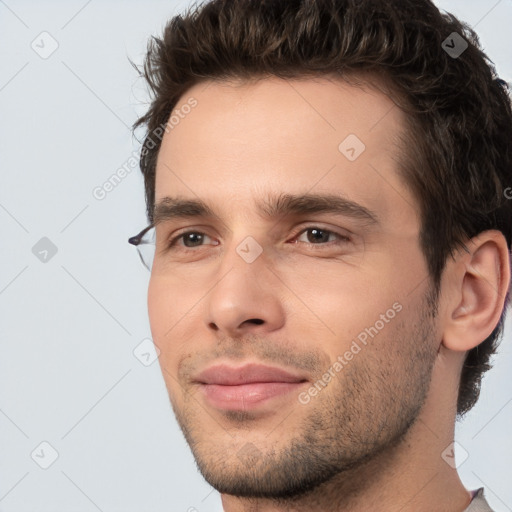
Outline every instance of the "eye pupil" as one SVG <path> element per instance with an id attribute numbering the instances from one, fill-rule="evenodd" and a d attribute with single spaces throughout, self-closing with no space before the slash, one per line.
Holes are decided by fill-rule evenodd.
<path id="1" fill-rule="evenodd" d="M 327 231 L 314 228 L 312 228 L 308 231 L 314 235 L 311 237 L 308 236 L 308 239 L 313 242 L 324 241 L 328 241 L 329 235 Z M 315 236 L 319 234 L 321 235 L 319 236 Z"/>
<path id="2" fill-rule="evenodd" d="M 201 244 L 203 237 L 203 235 L 198 233 L 189 233 L 184 236 L 184 243 L 186 247 L 194 247 Z M 190 242 L 194 245 L 187 245 L 187 242 Z M 198 245 L 197 242 L 199 242 L 200 243 Z"/>

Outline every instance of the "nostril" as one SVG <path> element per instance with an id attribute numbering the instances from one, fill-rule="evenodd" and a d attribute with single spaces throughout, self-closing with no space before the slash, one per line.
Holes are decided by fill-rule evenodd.
<path id="1" fill-rule="evenodd" d="M 252 319 L 248 320 L 248 321 L 259 325 L 263 323 L 264 321 L 261 319 Z"/>

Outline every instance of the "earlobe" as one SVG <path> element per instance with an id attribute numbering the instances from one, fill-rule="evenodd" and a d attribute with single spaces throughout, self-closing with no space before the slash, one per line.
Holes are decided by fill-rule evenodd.
<path id="1" fill-rule="evenodd" d="M 504 304 L 510 281 L 510 259 L 508 247 L 505 238 L 501 232 L 494 230 L 490 230 L 481 233 L 468 242 L 469 252 L 461 252 L 454 263 L 447 268 L 448 272 L 454 272 L 449 285 L 448 296 L 453 297 L 452 304 L 448 307 L 443 335 L 443 345 L 450 350 L 459 351 L 465 351 L 470 350 L 485 340 L 492 332 L 498 323 L 504 308 Z"/>

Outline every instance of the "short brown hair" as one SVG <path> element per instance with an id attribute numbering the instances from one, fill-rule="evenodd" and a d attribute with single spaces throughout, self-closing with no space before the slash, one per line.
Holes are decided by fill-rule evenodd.
<path id="1" fill-rule="evenodd" d="M 175 16 L 168 23 L 161 38 L 151 37 L 141 74 L 149 85 L 153 97 L 149 110 L 135 122 L 133 128 L 145 125 L 147 131 L 142 148 L 140 165 L 144 176 L 148 219 L 152 221 L 155 193 L 156 160 L 162 139 L 151 135 L 167 122 L 180 97 L 193 85 L 207 80 L 250 79 L 274 76 L 285 78 L 330 75 L 346 77 L 360 73 L 381 78 L 393 85 L 390 94 L 406 113 L 409 125 L 407 149 L 400 173 L 418 201 L 421 215 L 420 241 L 437 295 L 442 274 L 447 258 L 468 239 L 485 230 L 496 229 L 503 232 L 510 250 L 512 237 L 512 201 L 506 197 L 507 186 L 512 185 L 512 113 L 507 84 L 497 76 L 493 63 L 481 49 L 477 35 L 469 26 L 448 13 L 443 13 L 429 0 L 213 0 L 200 5 L 192 4 L 184 15 Z M 508 293 L 500 321 L 488 338 L 467 353 L 461 376 L 457 409 L 460 416 L 472 408 L 479 396 L 482 374 L 490 368 L 490 356 L 495 353 L 501 336 L 509 297 Z M 453 32 L 469 45 L 460 56 L 448 55 L 447 46 L 454 47 Z"/>

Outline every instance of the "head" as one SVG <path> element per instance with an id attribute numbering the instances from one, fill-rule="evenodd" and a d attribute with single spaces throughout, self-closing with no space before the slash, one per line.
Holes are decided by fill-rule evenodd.
<path id="1" fill-rule="evenodd" d="M 149 110 L 135 124 L 148 129 L 141 155 L 149 222 L 156 222 L 157 245 L 148 298 L 151 326 L 174 411 L 204 476 L 223 493 L 285 497 L 311 489 L 344 470 L 348 471 L 399 444 L 428 403 L 438 358 L 455 361 L 449 368 L 454 405 L 459 417 L 471 409 L 478 399 L 481 380 L 501 335 L 508 296 L 512 209 L 506 190 L 512 183 L 512 114 L 507 88 L 480 47 L 475 32 L 451 15 L 442 13 L 428 0 L 378 2 L 371 0 L 280 1 L 213 0 L 169 21 L 162 38 L 151 39 L 143 72 L 154 94 Z M 227 410 L 208 403 L 196 378 L 209 364 L 255 361 L 288 369 L 301 378 L 294 401 L 286 393 L 259 407 Z M 469 45 L 457 58 L 447 53 L 445 42 L 456 31 Z M 188 201 L 177 208 L 167 197 Z M 293 484 L 277 476 L 296 474 Z M 334 213 L 333 198 L 343 199 Z"/>

